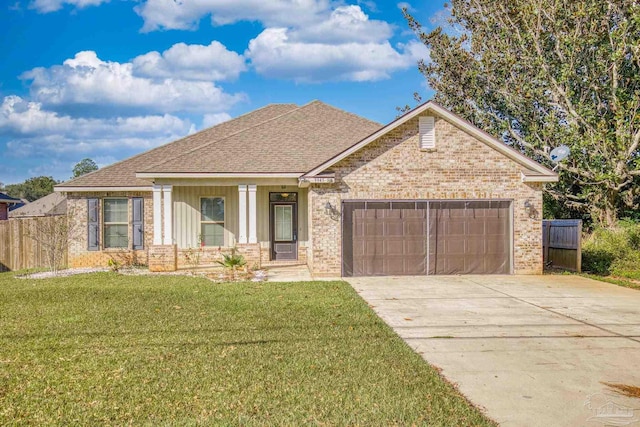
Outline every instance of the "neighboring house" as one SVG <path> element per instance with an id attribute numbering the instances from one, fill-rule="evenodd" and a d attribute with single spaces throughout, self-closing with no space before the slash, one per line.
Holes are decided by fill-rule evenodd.
<path id="1" fill-rule="evenodd" d="M 8 220 L 8 213 L 10 208 L 15 205 L 23 203 L 21 199 L 14 198 L 0 192 L 0 220 Z"/>
<path id="2" fill-rule="evenodd" d="M 251 266 L 287 262 L 306 263 L 315 276 L 417 274 L 494 273 L 542 274 L 542 243 L 541 232 L 542 188 L 545 182 L 557 182 L 557 175 L 430 100 L 385 126 L 316 101 L 300 107 L 292 104 L 271 105 L 56 186 L 56 191 L 67 195 L 67 204 L 87 231 L 85 238 L 70 245 L 69 260 L 73 266 L 104 265 L 114 252 L 130 252 L 156 272 L 188 266 L 188 253 L 202 247 L 201 264 L 210 264 L 224 252 L 235 246 Z"/>
<path id="3" fill-rule="evenodd" d="M 9 212 L 9 218 L 18 218 L 37 217 L 61 215 L 66 215 L 66 198 L 63 194 L 55 192 L 30 203 L 25 204 L 22 206 Z"/>

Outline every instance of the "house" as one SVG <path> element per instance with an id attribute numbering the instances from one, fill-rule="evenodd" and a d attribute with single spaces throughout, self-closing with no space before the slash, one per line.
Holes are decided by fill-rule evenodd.
<path id="1" fill-rule="evenodd" d="M 0 220 L 8 220 L 8 213 L 11 207 L 18 204 L 22 204 L 24 202 L 20 199 L 14 198 L 0 192 Z"/>
<path id="2" fill-rule="evenodd" d="M 34 201 L 12 210 L 9 213 L 9 218 L 26 218 L 62 215 L 66 214 L 66 197 L 61 193 L 55 192 Z"/>
<path id="3" fill-rule="evenodd" d="M 87 233 L 69 246 L 69 261 L 72 266 L 104 265 L 114 252 L 126 252 L 147 263 L 152 271 L 165 271 L 187 266 L 190 251 L 202 249 L 201 265 L 212 263 L 233 246 L 246 257 L 249 265 L 267 265 L 275 263 L 306 263 L 314 276 L 402 275 L 492 273 L 540 274 L 543 270 L 541 225 L 543 183 L 557 181 L 557 175 L 431 100 L 384 126 L 317 101 L 305 105 L 281 104 L 271 105 L 56 186 L 56 191 L 66 194 L 68 208 Z"/>

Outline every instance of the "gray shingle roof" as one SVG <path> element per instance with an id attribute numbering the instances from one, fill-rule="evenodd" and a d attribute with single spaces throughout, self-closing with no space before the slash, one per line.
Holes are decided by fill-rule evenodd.
<path id="1" fill-rule="evenodd" d="M 9 212 L 9 218 L 30 217 L 35 217 L 53 215 L 62 215 L 66 214 L 66 197 L 59 193 L 53 193 L 41 198 Z"/>
<path id="2" fill-rule="evenodd" d="M 119 187 L 150 186 L 150 181 L 134 177 L 136 172 L 171 173 L 303 173 L 332 157 L 379 129 L 382 125 L 317 101 L 314 101 L 301 107 L 291 104 L 273 104 L 205 130 L 56 186 L 63 191 L 65 187 Z"/>
<path id="3" fill-rule="evenodd" d="M 56 188 L 62 190 L 66 187 L 129 187 L 150 186 L 150 181 L 135 178 L 135 173 L 152 165 L 178 156 L 196 147 L 228 136 L 297 108 L 296 104 L 272 104 L 202 131 L 105 167 L 96 171 L 57 185 Z"/>
<path id="4" fill-rule="evenodd" d="M 318 101 L 314 101 L 306 105 L 224 138 L 201 145 L 179 156 L 154 165 L 137 172 L 158 173 L 303 173 L 347 148 L 379 129 L 381 125 Z"/>

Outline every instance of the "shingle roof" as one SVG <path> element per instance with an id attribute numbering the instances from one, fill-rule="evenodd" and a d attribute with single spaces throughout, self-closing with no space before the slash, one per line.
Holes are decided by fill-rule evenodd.
<path id="1" fill-rule="evenodd" d="M 62 215 L 66 214 L 66 197 L 59 193 L 53 193 L 48 195 L 9 212 L 9 217 L 13 218 L 22 217 L 35 217 L 53 215 Z"/>
<path id="2" fill-rule="evenodd" d="M 66 187 L 130 187 L 151 186 L 149 181 L 136 178 L 135 173 L 152 165 L 178 156 L 198 146 L 227 137 L 240 131 L 278 116 L 299 107 L 294 104 L 272 104 L 202 131 L 113 164 L 69 181 L 55 186 L 62 191 Z"/>
<path id="3" fill-rule="evenodd" d="M 306 105 L 224 138 L 201 145 L 184 154 L 138 171 L 148 173 L 303 173 L 347 148 L 379 129 L 382 125 L 317 101 L 314 101 Z"/>
<path id="4" fill-rule="evenodd" d="M 0 192 L 0 203 L 14 204 L 15 203 L 20 203 L 23 201 L 20 199 L 14 198 L 5 194 Z"/>
<path id="5" fill-rule="evenodd" d="M 303 173 L 344 150 L 379 129 L 382 125 L 317 101 L 299 107 L 293 104 L 273 104 L 205 130 L 56 186 L 64 192 L 65 187 L 131 187 L 150 186 L 150 181 L 135 177 L 135 172 L 177 173 Z"/>

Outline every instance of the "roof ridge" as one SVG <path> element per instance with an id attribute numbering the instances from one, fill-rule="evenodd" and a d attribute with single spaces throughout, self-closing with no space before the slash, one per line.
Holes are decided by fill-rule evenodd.
<path id="1" fill-rule="evenodd" d="M 294 110 L 300 107 L 292 103 L 272 103 L 240 115 L 229 120 L 201 130 L 195 133 L 186 135 L 183 137 L 176 140 L 170 141 L 159 146 L 150 149 L 113 163 L 99 169 L 74 178 L 54 186 L 54 187 L 65 186 L 74 182 L 75 181 L 114 167 L 122 163 L 133 160 L 141 156 L 146 155 L 160 149 L 164 148 L 168 146 L 182 141 L 197 134 L 220 125 L 226 123 L 239 119 L 272 106 L 283 105 L 291 105 L 296 107 Z M 149 166 L 150 167 L 156 165 L 156 164 Z M 164 162 L 160 162 L 159 164 Z"/>
<path id="2" fill-rule="evenodd" d="M 335 106 L 321 101 L 316 99 L 307 104 L 305 104 L 305 106 L 310 105 L 316 103 L 322 104 L 322 105 L 338 111 L 342 113 L 346 114 L 361 120 L 365 120 L 373 124 L 378 125 L 381 127 L 385 126 L 384 124 L 374 121 L 371 120 L 367 118 Z"/>
<path id="3" fill-rule="evenodd" d="M 140 173 L 158 166 L 175 160 L 216 143 L 223 141 L 236 136 L 250 130 L 263 125 L 267 123 L 292 113 L 308 107 L 315 103 L 320 103 L 324 105 L 328 105 L 316 100 L 311 102 L 303 105 L 279 115 L 275 116 L 271 118 L 258 123 L 252 126 L 243 129 L 219 139 L 214 140 L 194 148 L 190 150 L 185 152 L 178 156 L 171 159 L 164 160 L 164 161 L 147 166 L 146 168 L 140 171 Z"/>

